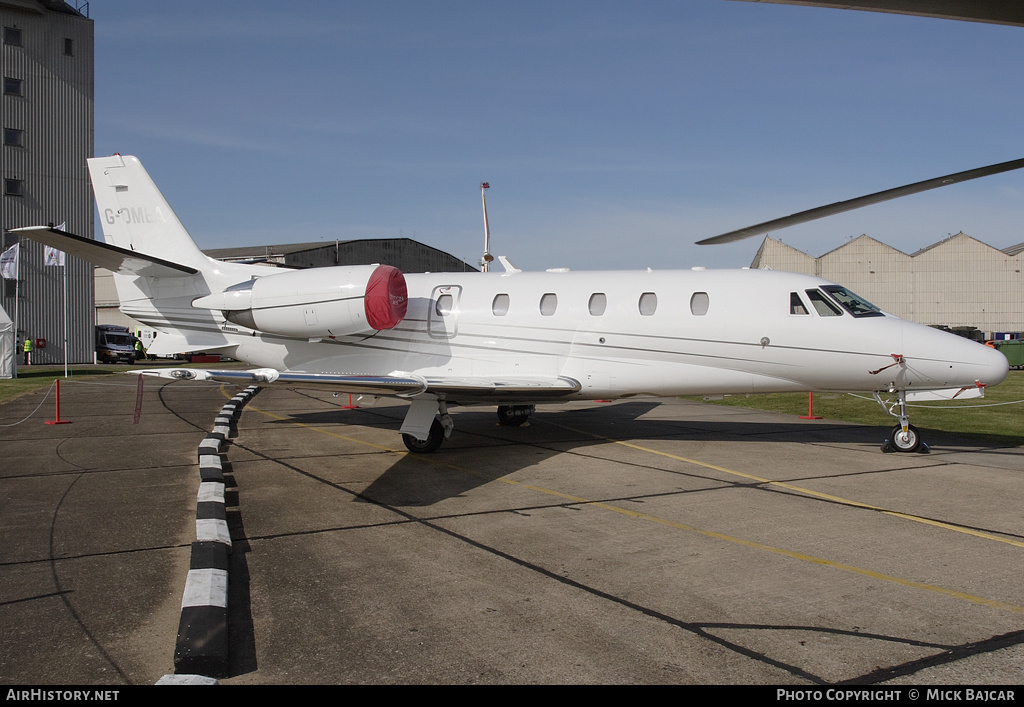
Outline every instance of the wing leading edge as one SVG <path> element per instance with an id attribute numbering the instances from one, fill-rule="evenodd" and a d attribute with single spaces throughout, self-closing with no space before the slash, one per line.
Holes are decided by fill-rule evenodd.
<path id="1" fill-rule="evenodd" d="M 383 396 L 411 397 L 426 394 L 458 401 L 485 402 L 512 400 L 558 398 L 578 392 L 582 385 L 570 377 L 542 378 L 465 378 L 423 377 L 413 374 L 395 373 L 387 375 L 361 375 L 293 372 L 282 372 L 272 369 L 233 370 L 221 369 L 173 368 L 169 369 L 148 369 L 131 372 L 142 375 L 176 380 L 217 382 L 298 388 L 321 388 L 348 393 Z"/>

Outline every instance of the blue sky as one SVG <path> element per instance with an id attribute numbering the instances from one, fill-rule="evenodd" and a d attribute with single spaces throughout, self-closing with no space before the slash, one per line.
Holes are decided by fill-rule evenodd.
<path id="1" fill-rule="evenodd" d="M 717 0 L 516 2 L 330 1 L 283 2 L 91 0 L 96 56 L 96 154 L 137 154 L 201 247 L 406 236 L 475 263 L 484 249 L 479 183 L 486 180 L 493 253 L 506 255 L 521 268 L 623 269 L 748 266 L 762 238 L 724 246 L 695 246 L 701 238 L 831 202 L 1022 156 L 1024 28 L 860 12 Z M 1022 170 L 922 194 L 777 232 L 774 237 L 816 256 L 864 233 L 909 253 L 961 230 L 999 249 L 1024 241 L 1024 175 Z"/>

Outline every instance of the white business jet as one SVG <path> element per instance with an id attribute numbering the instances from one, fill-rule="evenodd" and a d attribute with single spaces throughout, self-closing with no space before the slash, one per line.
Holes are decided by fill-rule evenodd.
<path id="1" fill-rule="evenodd" d="M 521 272 L 504 259 L 505 272 L 405 274 L 387 265 L 343 266 L 288 271 L 264 265 L 226 263 L 209 258 L 198 249 L 137 158 L 117 155 L 88 160 L 105 244 L 48 227 L 20 228 L 15 232 L 113 271 L 122 312 L 160 332 L 151 351 L 156 355 L 215 350 L 255 366 L 249 370 L 166 369 L 135 372 L 174 379 L 324 389 L 357 395 L 364 403 L 378 396 L 393 396 L 410 401 L 400 432 L 412 452 L 434 452 L 453 431 L 449 405 L 496 404 L 502 424 L 522 425 L 538 403 L 586 399 L 804 391 L 868 392 L 897 422 L 883 450 L 927 451 L 908 417 L 905 404 L 917 394 L 939 398 L 976 397 L 1008 375 L 1007 358 L 992 348 L 887 314 L 838 284 L 801 274 L 746 269 L 626 272 Z M 1023 160 L 961 173 L 798 214 L 706 241 L 727 241 L 927 188 L 1024 166 Z"/>

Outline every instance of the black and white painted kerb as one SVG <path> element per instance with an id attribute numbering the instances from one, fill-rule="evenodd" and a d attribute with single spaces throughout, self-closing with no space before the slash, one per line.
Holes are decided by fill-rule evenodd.
<path id="1" fill-rule="evenodd" d="M 228 629 L 227 625 L 229 557 L 232 543 L 226 517 L 225 494 L 222 454 L 224 444 L 231 436 L 231 429 L 245 405 L 260 389 L 256 386 L 251 386 L 223 406 L 216 419 L 213 429 L 201 443 L 198 450 L 200 484 L 197 498 L 196 539 L 192 544 L 190 566 L 183 595 L 174 661 L 176 674 L 221 677 L 228 675 Z"/>

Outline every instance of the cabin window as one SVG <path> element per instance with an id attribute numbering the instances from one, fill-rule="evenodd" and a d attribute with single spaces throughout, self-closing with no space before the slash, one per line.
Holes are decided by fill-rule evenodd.
<path id="1" fill-rule="evenodd" d="M 790 315 L 808 315 L 809 311 L 801 298 L 797 292 L 790 292 Z"/>
<path id="2" fill-rule="evenodd" d="M 438 315 L 444 317 L 451 314 L 453 305 L 453 297 L 449 294 L 442 294 L 436 299 L 435 310 Z"/>
<path id="3" fill-rule="evenodd" d="M 696 316 L 703 316 L 707 314 L 709 306 L 709 295 L 705 292 L 696 292 L 691 296 L 690 305 L 691 313 Z"/>
<path id="4" fill-rule="evenodd" d="M 854 317 L 867 317 L 884 316 L 881 310 L 876 306 L 861 297 L 838 285 L 828 285 L 821 288 L 830 294 Z"/>
<path id="5" fill-rule="evenodd" d="M 654 293 L 648 292 L 641 295 L 638 304 L 639 311 L 642 316 L 650 316 L 654 314 L 657 308 L 657 295 Z"/>
<path id="6" fill-rule="evenodd" d="M 510 299 L 508 294 L 497 294 L 492 301 L 492 314 L 496 316 L 504 316 L 507 314 L 509 307 Z"/>
<path id="7" fill-rule="evenodd" d="M 815 289 L 811 289 L 805 291 L 812 305 L 819 316 L 825 317 L 842 315 L 842 310 L 830 300 L 826 296 L 822 291 Z"/>
<path id="8" fill-rule="evenodd" d="M 600 316 L 604 314 L 607 306 L 607 299 L 605 293 L 595 293 L 591 295 L 588 305 L 589 313 L 593 316 Z"/>
<path id="9" fill-rule="evenodd" d="M 555 313 L 557 306 L 557 296 L 553 293 L 545 293 L 540 300 L 540 313 L 544 316 L 551 316 Z"/>

